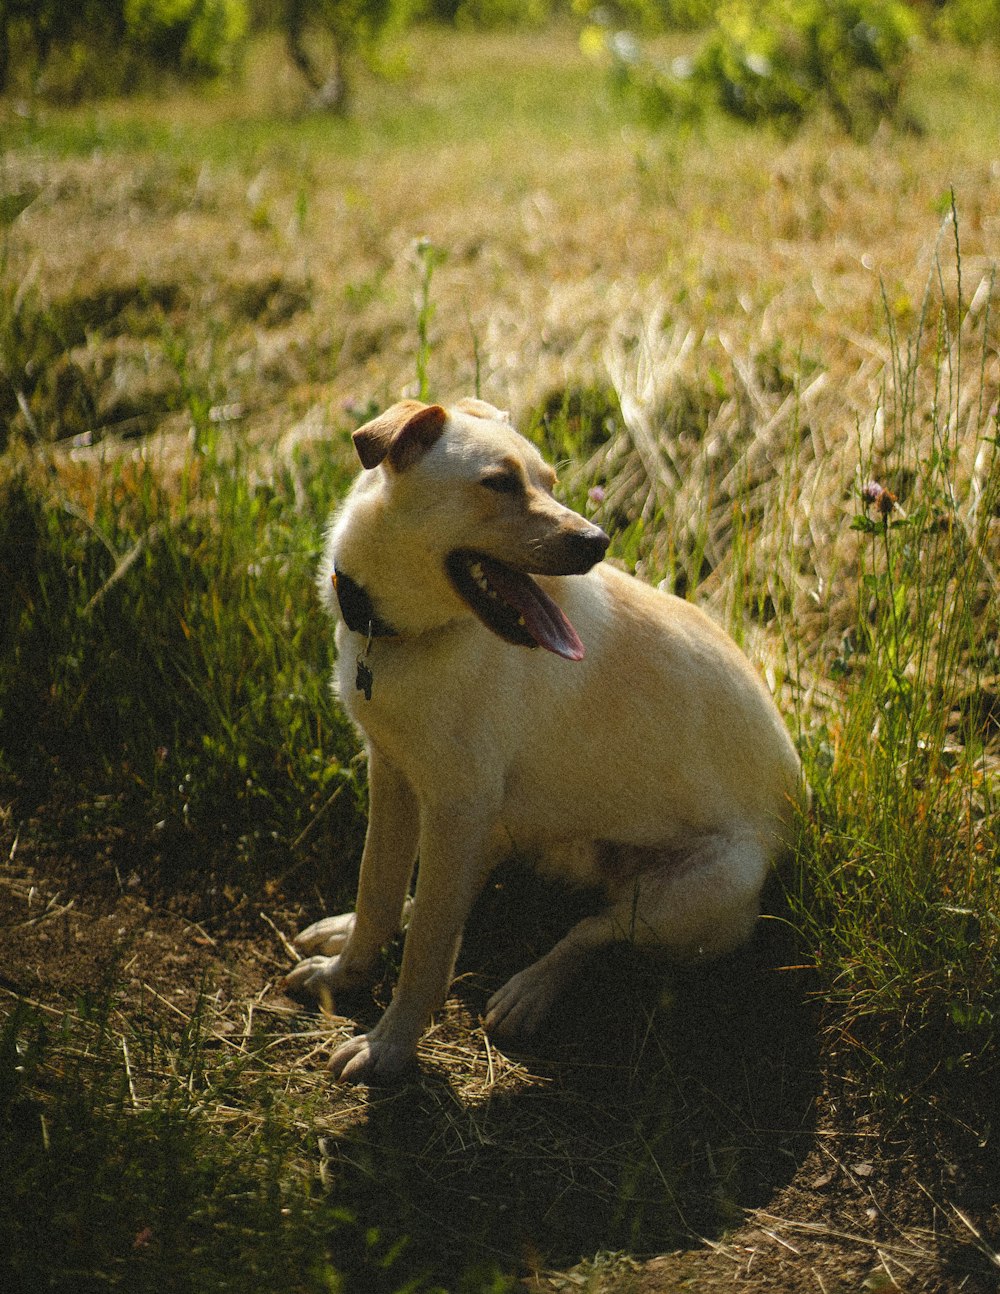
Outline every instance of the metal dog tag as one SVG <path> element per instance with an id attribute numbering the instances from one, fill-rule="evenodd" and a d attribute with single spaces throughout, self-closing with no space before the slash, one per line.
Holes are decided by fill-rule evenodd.
<path id="1" fill-rule="evenodd" d="M 370 701 L 372 695 L 373 675 L 363 656 L 357 656 L 356 689 L 364 693 L 366 701 Z"/>
<path id="2" fill-rule="evenodd" d="M 364 652 L 356 657 L 356 689 L 364 694 L 366 701 L 371 701 L 373 682 L 373 673 L 367 662 L 371 647 L 374 630 L 374 621 L 369 619 L 367 637 Z"/>

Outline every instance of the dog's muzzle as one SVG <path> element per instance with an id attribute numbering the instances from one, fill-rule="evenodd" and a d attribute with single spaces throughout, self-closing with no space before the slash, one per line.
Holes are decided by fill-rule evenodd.
<path id="1" fill-rule="evenodd" d="M 597 526 L 592 526 L 587 532 L 567 536 L 560 547 L 565 547 L 566 562 L 558 562 L 559 569 L 549 571 L 546 573 L 565 575 L 586 573 L 603 558 L 610 543 L 608 535 Z"/>

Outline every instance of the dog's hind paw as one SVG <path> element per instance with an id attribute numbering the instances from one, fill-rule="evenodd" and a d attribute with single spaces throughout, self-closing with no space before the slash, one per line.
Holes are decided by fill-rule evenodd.
<path id="1" fill-rule="evenodd" d="M 536 963 L 515 975 L 489 999 L 484 1023 L 486 1031 L 492 1037 L 527 1038 L 538 1032 L 559 996 L 564 985 L 559 977 L 543 974 Z"/>
<path id="2" fill-rule="evenodd" d="M 319 919 L 299 933 L 294 940 L 295 947 L 302 953 L 309 956 L 320 954 L 330 957 L 343 950 L 354 929 L 356 920 L 355 913 L 351 912 Z"/>

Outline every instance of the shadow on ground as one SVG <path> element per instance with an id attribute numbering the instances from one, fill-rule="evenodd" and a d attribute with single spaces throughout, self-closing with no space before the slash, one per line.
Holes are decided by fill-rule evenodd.
<path id="1" fill-rule="evenodd" d="M 323 1142 L 328 1183 L 370 1228 L 411 1237 L 406 1266 L 445 1280 L 475 1263 L 512 1270 L 566 1266 L 603 1251 L 660 1253 L 724 1231 L 740 1221 L 743 1209 L 763 1205 L 792 1177 L 810 1145 L 817 1083 L 817 1023 L 810 982 L 790 927 L 777 916 L 762 921 L 752 944 L 734 956 L 698 969 L 665 968 L 621 947 L 594 959 L 588 973 L 559 1007 L 543 1046 L 519 1058 L 535 1078 L 510 1089 L 486 1086 L 481 1099 L 458 1098 L 446 1064 L 424 1066 L 409 1083 L 373 1094 L 364 1123 Z M 462 960 L 477 968 L 454 987 L 474 1021 L 501 978 L 547 947 L 572 918 L 564 893 L 555 905 L 539 899 L 538 883 L 513 874 L 483 898 L 470 924 Z"/>

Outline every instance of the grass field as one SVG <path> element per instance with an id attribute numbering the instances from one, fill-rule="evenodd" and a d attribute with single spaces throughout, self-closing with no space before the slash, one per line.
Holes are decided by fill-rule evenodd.
<path id="1" fill-rule="evenodd" d="M 856 143 L 818 121 L 789 141 L 712 118 L 697 134 L 653 135 L 625 116 L 567 28 L 532 34 L 412 33 L 391 59 L 392 77 L 362 82 L 352 120 L 316 116 L 274 46 L 256 47 L 243 87 L 73 108 L 0 103 L 0 1106 L 0 1253 L 17 1289 L 331 1290 L 678 1289 L 989 1291 L 1000 1268 L 998 885 L 1000 881 L 1000 492 L 997 252 L 1000 227 L 998 56 L 927 47 L 918 57 L 906 108 L 917 128 Z M 312 586 L 323 521 L 356 469 L 348 433 L 371 411 L 423 388 L 439 400 L 475 393 L 504 406 L 559 465 L 565 497 L 610 530 L 613 559 L 706 605 L 762 665 L 800 746 L 815 802 L 751 948 L 698 976 L 615 952 L 571 998 L 544 1052 L 509 1058 L 492 1049 L 477 1022 L 490 991 L 588 903 L 506 868 L 477 907 L 451 999 L 422 1046 L 419 1072 L 389 1091 L 333 1089 L 322 1067 L 331 1043 L 388 1000 L 398 948 L 375 995 L 330 1021 L 296 1011 L 279 991 L 295 929 L 351 902 L 364 825 L 365 781 L 356 740 L 326 689 L 333 647 Z"/>

